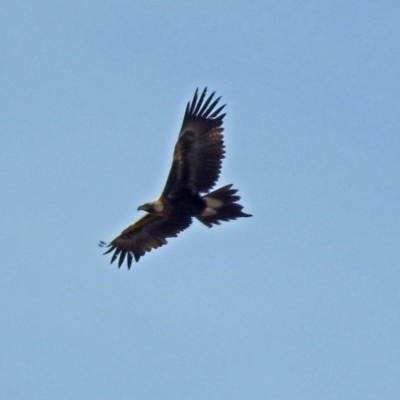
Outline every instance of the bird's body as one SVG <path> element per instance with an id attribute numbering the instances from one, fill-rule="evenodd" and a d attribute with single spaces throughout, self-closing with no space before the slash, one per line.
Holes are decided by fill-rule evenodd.
<path id="1" fill-rule="evenodd" d="M 137 261 L 148 251 L 161 246 L 167 243 L 167 238 L 174 237 L 191 225 L 193 216 L 209 227 L 224 221 L 251 216 L 242 211 L 242 206 L 236 202 L 241 198 L 236 195 L 237 191 L 228 185 L 212 192 L 209 192 L 218 180 L 225 152 L 224 150 L 222 121 L 225 114 L 220 114 L 224 105 L 213 111 L 220 98 L 213 101 L 214 92 L 209 96 L 205 102 L 206 88 L 198 99 L 197 89 L 192 101 L 187 106 L 181 130 L 174 150 L 172 166 L 164 188 L 160 197 L 155 201 L 142 205 L 138 209 L 148 213 L 128 227 L 116 238 L 109 244 L 100 241 L 100 246 L 109 247 L 105 254 L 114 251 L 111 262 L 119 256 L 119 267 L 127 257 L 128 268 L 130 268 L 133 258 Z"/>

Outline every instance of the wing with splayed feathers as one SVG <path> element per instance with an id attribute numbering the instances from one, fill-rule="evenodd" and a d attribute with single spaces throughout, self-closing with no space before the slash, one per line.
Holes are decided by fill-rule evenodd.
<path id="1" fill-rule="evenodd" d="M 184 117 L 182 126 L 177 143 L 174 150 L 173 159 L 173 163 L 164 189 L 163 194 L 172 198 L 171 193 L 182 188 L 187 188 L 194 193 L 198 192 L 204 193 L 210 190 L 214 185 L 219 177 L 224 156 L 223 131 L 222 125 L 225 114 L 220 114 L 225 105 L 216 109 L 218 103 L 220 98 L 213 100 L 215 91 L 205 100 L 206 96 L 206 88 L 199 97 L 197 89 L 192 102 L 188 103 Z"/>
<path id="2" fill-rule="evenodd" d="M 162 246 L 167 243 L 166 238 L 177 237 L 179 233 L 189 227 L 192 221 L 191 217 L 184 216 L 172 218 L 159 216 L 152 214 L 147 214 L 141 218 L 127 228 L 109 244 L 100 241 L 100 247 L 110 247 L 104 254 L 114 252 L 111 259 L 112 264 L 119 256 L 118 265 L 120 268 L 126 258 L 128 269 L 130 269 L 133 259 L 139 261 L 140 257 L 151 250 Z"/>

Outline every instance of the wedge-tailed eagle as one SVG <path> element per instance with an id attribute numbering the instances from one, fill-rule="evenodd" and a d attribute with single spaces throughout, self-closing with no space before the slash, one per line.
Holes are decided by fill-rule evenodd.
<path id="1" fill-rule="evenodd" d="M 220 97 L 213 101 L 215 91 L 206 99 L 206 88 L 198 98 L 198 89 L 194 95 L 193 100 L 187 104 L 182 126 L 174 151 L 172 166 L 164 188 L 159 198 L 154 201 L 139 206 L 138 210 L 147 211 L 145 215 L 129 226 L 117 237 L 108 244 L 100 241 L 100 246 L 109 248 L 104 254 L 113 252 L 111 263 L 119 257 L 118 264 L 119 268 L 127 259 L 128 270 L 131 266 L 133 258 L 137 261 L 146 253 L 167 243 L 167 238 L 176 237 L 181 232 L 190 226 L 194 217 L 208 227 L 219 225 L 221 221 L 227 221 L 252 216 L 242 211 L 243 207 L 236 202 L 241 198 L 236 194 L 237 190 L 232 188 L 232 184 L 224 186 L 214 191 L 209 192 L 215 184 L 219 177 L 224 156 L 223 129 L 222 125 L 225 114 L 220 114 L 225 105 L 217 107 Z"/>

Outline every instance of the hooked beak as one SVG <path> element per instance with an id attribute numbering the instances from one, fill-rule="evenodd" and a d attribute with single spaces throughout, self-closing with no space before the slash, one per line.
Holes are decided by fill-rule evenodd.
<path id="1" fill-rule="evenodd" d="M 139 206 L 137 210 L 140 211 L 147 211 L 145 212 L 149 211 L 149 205 L 150 204 L 146 203 L 144 204 L 140 206 Z"/>

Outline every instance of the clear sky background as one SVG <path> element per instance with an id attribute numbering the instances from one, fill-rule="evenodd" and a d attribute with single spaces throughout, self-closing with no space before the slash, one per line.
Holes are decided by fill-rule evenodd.
<path id="1" fill-rule="evenodd" d="M 400 4 L 395 1 L 145 1 L 3 1 L 0 7 L 0 174 L 1 184 L 0 399 L 257 399 L 392 400 L 400 397 Z M 255 216 L 208 229 L 197 222 L 166 246 L 145 255 L 130 271 L 112 264 L 97 245 L 100 240 L 110 241 L 140 215 L 136 207 L 159 196 L 166 178 L 185 107 L 196 87 L 216 90 L 226 104 L 225 133 L 227 154 L 218 186 L 235 183 L 246 211 Z"/>

